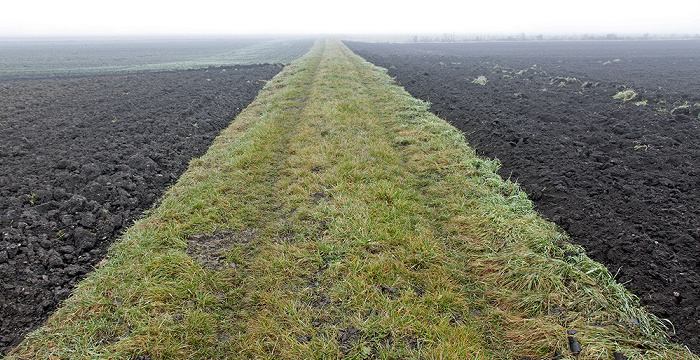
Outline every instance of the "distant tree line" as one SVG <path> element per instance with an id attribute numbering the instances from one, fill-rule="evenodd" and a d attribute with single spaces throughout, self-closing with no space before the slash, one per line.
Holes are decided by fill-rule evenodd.
<path id="1" fill-rule="evenodd" d="M 557 35 L 531 34 L 521 33 L 517 35 L 458 35 L 454 33 L 445 33 L 441 35 L 416 35 L 412 36 L 411 40 L 416 43 L 423 42 L 431 42 L 429 43 L 442 42 L 446 43 L 455 42 L 488 41 L 527 41 L 560 40 L 658 40 L 681 39 L 695 39 L 700 40 L 700 34 L 654 34 L 646 33 L 639 35 L 619 35 L 615 33 L 601 34 L 591 34 Z"/>

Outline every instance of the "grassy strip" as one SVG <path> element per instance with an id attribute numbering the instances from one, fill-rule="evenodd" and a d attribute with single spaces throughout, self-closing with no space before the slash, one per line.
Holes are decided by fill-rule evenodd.
<path id="1" fill-rule="evenodd" d="M 383 70 L 370 65 L 336 41 L 319 41 L 309 53 L 276 76 L 255 100 L 167 193 L 160 206 L 126 233 L 122 241 L 111 249 L 109 261 L 79 285 L 74 294 L 44 327 L 30 335 L 9 358 L 134 358 L 143 354 L 155 358 L 242 358 L 297 359 L 438 358 L 501 359 L 551 357 L 558 351 L 571 360 L 566 330 L 575 330 L 582 347 L 579 359 L 612 359 L 615 351 L 633 359 L 695 359 L 689 352 L 667 343 L 659 321 L 639 308 L 636 299 L 620 286 L 605 268 L 587 258 L 582 249 L 565 242 L 565 236 L 538 216 L 520 188 L 495 174 L 499 163 L 478 158 L 457 130 L 427 112 L 427 105 L 396 86 Z"/>

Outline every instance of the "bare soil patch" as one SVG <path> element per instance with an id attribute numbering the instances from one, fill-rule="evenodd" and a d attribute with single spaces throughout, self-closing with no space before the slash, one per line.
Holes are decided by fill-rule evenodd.
<path id="1" fill-rule="evenodd" d="M 253 229 L 249 229 L 242 231 L 218 231 L 211 233 L 198 234 L 191 236 L 187 239 L 188 246 L 185 251 L 203 267 L 211 271 L 219 271 L 226 267 L 234 265 L 226 261 L 226 253 L 233 244 L 247 244 L 257 238 L 257 230 Z"/>
<path id="2" fill-rule="evenodd" d="M 483 155 L 497 158 L 502 162 L 501 176 L 520 182 L 544 216 L 554 221 L 571 235 L 572 242 L 583 245 L 591 257 L 602 263 L 655 314 L 672 322 L 676 330 L 668 334 L 696 352 L 700 352 L 700 285 L 698 263 L 700 256 L 700 154 L 700 47 L 697 41 L 637 42 L 604 42 L 431 44 L 381 44 L 347 43 L 352 50 L 375 64 L 389 69 L 389 73 L 414 96 L 432 103 L 431 110 L 464 132 L 469 142 Z M 614 94 L 626 89 L 634 89 L 639 97 L 627 102 L 613 99 Z M 472 83 L 479 75 L 487 78 L 486 86 Z"/>
<path id="3" fill-rule="evenodd" d="M 26 80 L 0 81 L 0 262 L 0 355 L 5 354 L 30 331 L 38 327 L 69 293 L 74 286 L 101 260 L 110 244 L 136 219 L 142 215 L 187 168 L 189 160 L 203 154 L 217 135 L 253 100 L 266 81 L 282 70 L 278 65 L 261 65 L 136 74 Z"/>

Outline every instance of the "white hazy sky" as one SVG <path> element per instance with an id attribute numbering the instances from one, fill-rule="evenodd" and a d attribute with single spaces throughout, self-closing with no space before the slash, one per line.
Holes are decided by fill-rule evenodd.
<path id="1" fill-rule="evenodd" d="M 500 33 L 513 34 L 524 32 L 529 34 L 550 33 L 667 33 L 690 34 L 700 33 L 700 0 L 581 0 L 577 1 L 557 0 L 495 0 L 485 1 L 451 0 L 415 1 L 349 0 L 344 2 L 329 0 L 256 0 L 235 1 L 205 0 L 190 1 L 168 0 L 3 0 L 0 9 L 0 37 L 29 36 L 103 35 L 224 34 L 259 34 L 304 33 L 308 34 L 347 33 L 476 33 L 481 34 Z"/>

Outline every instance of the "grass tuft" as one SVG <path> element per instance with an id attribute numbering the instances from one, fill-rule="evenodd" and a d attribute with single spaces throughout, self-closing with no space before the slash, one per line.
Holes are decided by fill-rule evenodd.
<path id="1" fill-rule="evenodd" d="M 630 101 L 636 99 L 638 95 L 633 89 L 628 89 L 620 91 L 614 95 L 613 96 L 614 99 L 622 100 L 626 102 L 626 101 Z"/>
<path id="2" fill-rule="evenodd" d="M 473 80 L 472 83 L 480 85 L 486 85 L 488 81 L 486 77 L 484 76 L 479 76 Z"/>

